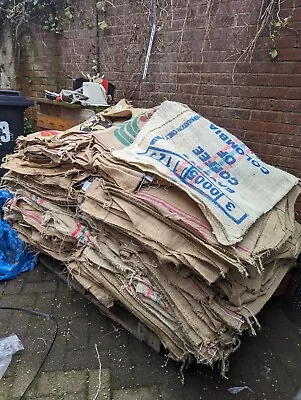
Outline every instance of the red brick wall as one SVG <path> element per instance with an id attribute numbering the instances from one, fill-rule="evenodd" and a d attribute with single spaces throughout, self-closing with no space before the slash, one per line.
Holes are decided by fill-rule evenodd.
<path id="1" fill-rule="evenodd" d="M 64 31 L 63 35 L 58 35 L 44 31 L 37 26 L 29 26 L 27 31 L 22 37 L 20 49 L 20 54 L 18 58 L 17 81 L 20 88 L 22 88 L 25 94 L 32 97 L 44 97 L 44 89 L 59 91 L 63 88 L 70 88 L 71 82 L 71 78 L 76 75 L 80 76 L 82 71 L 90 71 L 93 59 L 97 53 L 98 45 L 98 41 L 96 31 L 96 18 L 93 0 L 87 0 L 83 1 L 77 0 L 77 9 L 74 13 L 74 21 L 64 21 Z"/>
<path id="2" fill-rule="evenodd" d="M 289 29 L 282 30 L 280 39 L 277 43 L 279 57 L 273 62 L 269 55 L 271 44 L 267 27 L 262 33 L 257 43 L 251 62 L 236 61 L 254 35 L 262 0 L 158 0 L 158 28 L 150 61 L 147 82 L 141 82 L 151 23 L 150 0 L 112 0 L 112 4 L 106 3 L 106 14 L 99 16 L 100 20 L 105 19 L 108 25 L 106 30 L 97 29 L 95 4 L 90 0 L 82 1 L 76 0 L 78 10 L 75 14 L 75 20 L 66 24 L 63 36 L 59 38 L 51 34 L 36 32 L 34 42 L 28 37 L 21 52 L 19 75 L 19 84 L 28 95 L 40 96 L 44 88 L 57 90 L 70 84 L 69 76 L 80 75 L 81 70 L 89 72 L 93 58 L 99 57 L 102 72 L 117 85 L 117 99 L 125 97 L 142 107 L 160 103 L 165 98 L 186 103 L 197 111 L 230 131 L 246 142 L 263 160 L 301 177 L 301 95 L 301 54 L 300 43 L 301 21 L 301 0 L 295 0 L 296 8 L 289 23 Z M 293 0 L 285 0 L 282 4 L 281 16 L 292 15 Z M 211 3 L 209 27 L 206 36 L 207 6 Z M 296 206 L 301 216 L 301 200 Z"/>

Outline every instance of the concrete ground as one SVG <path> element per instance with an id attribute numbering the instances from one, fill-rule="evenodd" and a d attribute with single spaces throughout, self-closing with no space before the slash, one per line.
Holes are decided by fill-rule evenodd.
<path id="1" fill-rule="evenodd" d="M 244 335 L 240 349 L 230 359 L 230 369 L 227 381 L 221 378 L 217 369 L 213 370 L 203 366 L 192 366 L 185 374 L 185 385 L 182 387 L 178 374 L 179 368 L 175 363 L 159 355 L 101 314 L 98 309 L 77 293 L 71 290 L 40 264 L 34 271 L 25 273 L 15 280 L 0 284 L 0 307 L 8 306 L 29 308 L 52 314 L 59 324 L 58 336 L 55 342 L 53 349 L 37 379 L 25 398 L 29 399 L 100 400 L 225 400 L 233 398 L 240 400 L 280 400 L 291 399 L 301 385 L 301 329 L 294 325 L 284 314 L 279 300 L 269 303 L 258 317 L 263 328 L 256 338 Z M 26 350 L 15 354 L 7 372 L 0 382 L 0 400 L 11 399 L 19 399 L 36 372 L 52 341 L 55 329 L 53 321 L 15 311 L 0 310 L 0 336 L 17 333 Z M 253 391 L 245 390 L 235 395 L 229 393 L 227 388 L 248 385 Z M 101 385 L 98 395 L 99 377 Z M 99 353 L 99 360 L 96 351 L 95 344 Z M 98 366 L 101 361 L 101 372 Z"/>

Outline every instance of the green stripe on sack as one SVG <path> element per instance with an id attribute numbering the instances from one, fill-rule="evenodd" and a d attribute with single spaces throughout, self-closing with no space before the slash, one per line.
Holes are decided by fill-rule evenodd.
<path id="1" fill-rule="evenodd" d="M 128 124 L 127 123 L 123 125 L 122 125 L 115 130 L 114 133 L 115 136 L 123 145 L 128 146 L 133 143 L 133 138 L 128 135 L 125 131 L 125 127 L 126 128 Z"/>

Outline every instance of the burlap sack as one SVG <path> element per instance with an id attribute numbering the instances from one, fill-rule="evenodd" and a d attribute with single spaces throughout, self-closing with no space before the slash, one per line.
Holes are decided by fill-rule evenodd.
<path id="1" fill-rule="evenodd" d="M 242 240 L 243 236 L 254 222 L 262 215 L 268 211 L 298 183 L 298 178 L 264 163 L 245 145 L 227 131 L 213 124 L 187 107 L 177 103 L 165 101 L 159 107 L 149 122 L 145 124 L 132 145 L 126 147 L 122 150 L 113 152 L 114 156 L 161 176 L 184 190 L 200 205 L 213 228 L 214 233 L 221 244 L 228 245 L 234 244 Z"/>

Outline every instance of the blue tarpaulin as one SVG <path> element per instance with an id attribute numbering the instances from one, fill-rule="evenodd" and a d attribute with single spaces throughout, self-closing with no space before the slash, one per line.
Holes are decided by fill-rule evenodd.
<path id="1" fill-rule="evenodd" d="M 23 272 L 33 269 L 37 262 L 37 254 L 28 250 L 22 240 L 18 237 L 18 233 L 13 229 L 10 226 L 7 222 L 2 219 L 2 209 L 5 202 L 13 197 L 7 190 L 0 190 L 0 208 L 1 212 L 0 227 L 0 281 L 12 279 L 16 277 Z"/>

